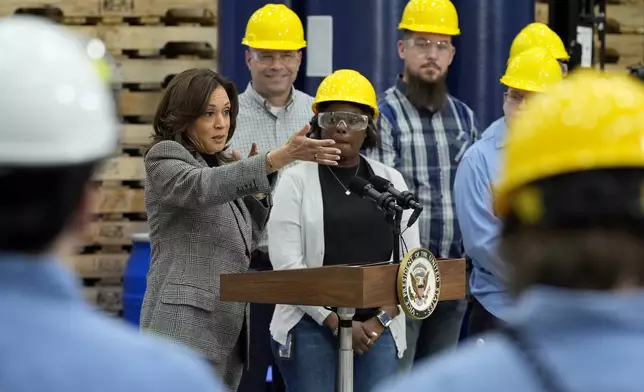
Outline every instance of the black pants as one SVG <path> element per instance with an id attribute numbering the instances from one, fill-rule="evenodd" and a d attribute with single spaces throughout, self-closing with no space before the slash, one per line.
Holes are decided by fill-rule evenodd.
<path id="1" fill-rule="evenodd" d="M 285 387 L 280 373 L 275 363 L 270 344 L 270 333 L 269 329 L 275 305 L 269 304 L 258 304 L 252 303 L 250 312 L 251 316 L 250 329 L 250 369 L 245 369 L 237 392 L 285 392 Z M 252 255 L 250 268 L 254 270 L 272 270 L 268 254 L 261 252 L 255 251 Z M 269 366 L 272 366 L 272 383 L 270 388 L 267 388 L 266 377 Z"/>
<path id="2" fill-rule="evenodd" d="M 472 296 L 470 301 L 470 310 L 468 328 L 468 338 L 474 337 L 477 335 L 497 329 L 502 326 L 502 321 L 491 314 Z"/>

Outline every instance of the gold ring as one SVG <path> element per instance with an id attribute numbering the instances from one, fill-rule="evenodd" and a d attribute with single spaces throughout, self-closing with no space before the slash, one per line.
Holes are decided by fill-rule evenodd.
<path id="1" fill-rule="evenodd" d="M 314 155 L 314 160 L 317 160 L 318 159 L 318 155 L 316 152 Z"/>

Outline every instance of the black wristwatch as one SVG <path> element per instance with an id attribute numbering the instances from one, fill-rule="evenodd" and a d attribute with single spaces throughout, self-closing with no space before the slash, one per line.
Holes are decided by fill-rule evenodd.
<path id="1" fill-rule="evenodd" d="M 376 317 L 377 317 L 379 321 L 383 326 L 384 328 L 388 328 L 392 322 L 392 318 L 383 310 L 380 310 Z"/>

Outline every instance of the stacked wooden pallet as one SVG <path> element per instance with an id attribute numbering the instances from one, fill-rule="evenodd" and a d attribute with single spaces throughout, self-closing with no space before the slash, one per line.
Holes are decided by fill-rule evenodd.
<path id="1" fill-rule="evenodd" d="M 606 12 L 608 20 L 606 26 L 607 35 L 606 40 L 607 69 L 627 72 L 627 67 L 644 62 L 644 0 L 609 0 Z M 548 24 L 548 0 L 541 0 L 536 5 L 536 20 Z M 596 38 L 595 48 L 599 48 L 599 42 Z"/>
<path id="2" fill-rule="evenodd" d="M 131 247 L 131 234 L 148 231 L 146 220 L 142 186 L 145 174 L 143 169 L 142 154 L 153 132 L 151 122 L 164 87 L 172 76 L 186 69 L 197 67 L 216 68 L 215 52 L 217 41 L 216 16 L 218 0 L 1 0 L 0 5 L 0 16 L 21 13 L 35 14 L 52 19 L 87 36 L 101 38 L 119 65 L 122 88 L 119 101 L 122 120 L 122 143 L 119 152 L 103 166 L 95 179 L 100 190 L 101 200 L 95 211 L 96 219 L 78 255 L 67 260 L 85 281 L 86 298 L 108 312 L 117 313 L 121 310 L 121 279 Z"/>

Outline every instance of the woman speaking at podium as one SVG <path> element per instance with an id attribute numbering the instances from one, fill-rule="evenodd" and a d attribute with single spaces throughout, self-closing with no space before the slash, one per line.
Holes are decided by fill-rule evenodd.
<path id="1" fill-rule="evenodd" d="M 269 196 L 277 170 L 294 161 L 323 157 L 323 164 L 335 164 L 339 156 L 332 140 L 312 140 L 306 137 L 308 125 L 290 137 L 285 146 L 267 153 L 258 153 L 258 147 L 254 144 L 248 158 L 240 159 L 239 152 L 227 153 L 227 146 L 234 133 L 239 106 L 237 93 L 234 84 L 210 69 L 190 69 L 172 78 L 160 102 L 154 119 L 155 143 L 145 155 L 146 180 L 145 197 L 151 241 L 151 263 L 141 317 L 141 327 L 181 342 L 203 354 L 212 364 L 230 390 L 237 391 L 248 349 L 249 307 L 244 303 L 224 303 L 219 300 L 219 278 L 222 273 L 239 273 L 247 271 L 255 241 L 263 231 L 271 206 Z"/>
<path id="2" fill-rule="evenodd" d="M 318 89 L 312 108 L 315 115 L 312 119 L 310 137 L 316 139 L 333 139 L 337 148 L 341 151 L 338 165 L 333 167 L 311 163 L 302 163 L 284 171 L 274 194 L 274 205 L 268 225 L 269 251 L 274 270 L 295 269 L 353 263 L 365 263 L 392 260 L 393 243 L 391 229 L 382 212 L 370 201 L 351 193 L 348 184 L 355 175 L 368 180 L 374 174 L 387 179 L 400 191 L 408 189 L 399 171 L 360 155 L 360 149 L 377 145 L 378 137 L 374 122 L 379 114 L 374 87 L 363 75 L 351 70 L 338 70 L 323 80 Z M 337 341 L 338 318 L 336 314 L 320 306 L 277 305 L 271 323 L 272 348 L 288 391 L 326 392 L 334 390 L 337 370 Z M 355 391 L 369 391 L 382 380 L 396 372 L 397 362 L 406 348 L 405 323 L 404 316 L 396 306 L 377 309 L 357 309 L 353 324 L 354 369 Z M 403 249 L 419 247 L 419 235 L 416 226 L 403 233 Z M 403 228 L 409 218 L 409 213 L 403 215 Z"/>

